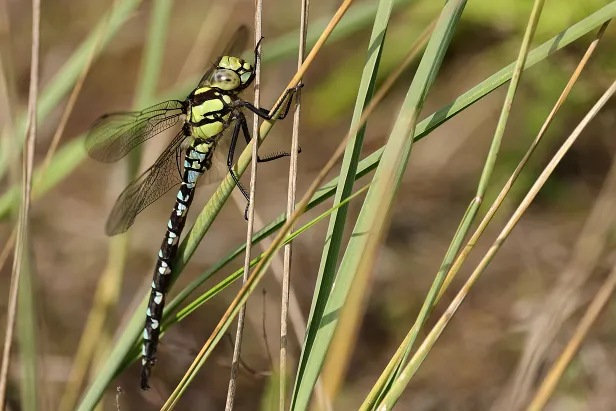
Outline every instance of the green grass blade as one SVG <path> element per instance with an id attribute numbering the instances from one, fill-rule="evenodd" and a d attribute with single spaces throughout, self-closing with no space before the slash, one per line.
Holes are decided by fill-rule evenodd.
<path id="1" fill-rule="evenodd" d="M 544 0 L 536 0 L 531 15 L 514 70 L 513 76 L 508 89 L 497 126 L 478 186 L 476 195 L 464 216 L 443 261 L 417 320 L 405 357 L 407 356 L 434 302 L 446 275 L 455 257 L 458 253 L 472 223 L 473 223 L 486 192 L 490 178 L 492 174 L 506 126 L 509 115 L 528 53 L 529 48 L 537 26 L 543 5 Z"/>
<path id="2" fill-rule="evenodd" d="M 43 122 L 72 88 L 89 59 L 92 49 L 96 47 L 95 53 L 99 54 L 132 14 L 141 1 L 137 0 L 116 0 L 111 12 L 102 16 L 98 24 L 88 37 L 77 49 L 40 94 L 37 106 L 37 121 Z M 10 151 L 16 155 L 20 152 L 25 136 L 25 112 L 17 118 L 15 129 L 16 133 L 17 149 Z M 9 164 L 9 150 L 0 150 L 0 178 L 4 175 Z M 97 38 L 100 30 L 106 30 L 98 46 L 97 45 Z"/>
<path id="3" fill-rule="evenodd" d="M 490 93 L 511 79 L 514 67 L 512 63 L 457 98 L 449 104 L 434 113 L 417 125 L 414 137 L 415 141 L 422 139 L 438 126 Z M 616 2 L 613 1 L 589 16 L 561 32 L 533 50 L 529 54 L 524 69 L 526 70 L 590 32 L 616 16 Z M 84 159 L 86 155 L 85 150 L 79 149 L 78 145 L 82 145 L 85 135 L 81 135 L 61 148 L 53 159 L 46 174 L 42 178 L 42 185 L 44 189 L 39 190 L 35 186 L 33 194 L 35 200 L 59 183 L 75 169 Z M 8 217 L 12 206 L 18 199 L 18 189 L 12 186 L 0 198 L 0 218 L 4 219 Z M 384 149 L 380 148 L 360 162 L 359 167 L 364 169 L 375 168 Z M 164 94 L 169 97 L 176 97 L 188 88 L 175 87 L 171 92 Z M 264 55 L 264 62 L 268 61 L 269 49 L 268 54 Z M 71 160 L 69 162 L 61 161 L 58 157 Z M 344 25 L 345 19 L 340 24 Z"/>
<path id="4" fill-rule="evenodd" d="M 350 128 L 358 131 L 348 139 L 346 150 L 342 162 L 340 174 L 333 204 L 338 204 L 350 195 L 355 181 L 359 161 L 363 145 L 366 124 L 358 128 L 364 109 L 371 100 L 374 94 L 378 69 L 393 4 L 391 0 L 380 0 L 378 4 L 374 21 L 366 59 L 358 92 Z M 347 214 L 349 206 L 342 206 L 331 214 L 326 236 L 326 242 L 324 246 L 316 282 L 313 294 L 306 335 L 302 349 L 298 371 L 298 376 L 305 364 L 305 353 L 310 351 L 311 346 L 318 332 L 324 309 L 335 279 L 336 266 L 342 242 Z M 295 399 L 298 379 L 296 380 L 291 403 L 292 410 Z"/>
<path id="5" fill-rule="evenodd" d="M 86 156 L 83 140 L 80 138 L 69 142 L 63 145 L 50 162 L 49 167 L 43 176 L 40 176 L 39 170 L 35 171 L 34 176 L 34 182 L 37 183 L 33 189 L 32 196 L 34 202 L 48 192 L 72 173 Z M 12 208 L 17 206 L 19 201 L 19 187 L 13 184 L 0 198 L 0 218 L 4 219 L 9 218 Z"/>
<path id="6" fill-rule="evenodd" d="M 465 239 L 482 203 L 492 174 L 513 102 L 519 83 L 529 48 L 537 26 L 543 5 L 543 0 L 536 0 L 534 5 L 515 65 L 512 81 L 510 82 L 496 129 L 478 186 L 476 194 L 463 217 L 444 258 L 413 326 L 410 331 L 410 337 L 394 371 L 389 376 L 386 383 L 380 389 L 379 399 L 387 394 L 387 390 L 402 371 L 402 367 L 406 362 L 419 333 L 431 311 L 447 274 Z M 391 407 L 396 401 L 390 400 L 395 402 L 388 403 L 385 407 Z M 373 398 L 369 397 L 366 402 L 372 404 Z"/>
<path id="7" fill-rule="evenodd" d="M 367 282 L 375 255 L 386 226 L 387 217 L 397 188 L 406 168 L 413 141 L 407 137 L 413 135 L 418 117 L 428 92 L 435 79 L 462 12 L 466 4 L 466 0 L 450 1 L 444 7 L 425 51 L 384 150 L 382 159 L 378 167 L 339 268 L 338 274 L 317 329 L 319 329 L 311 345 L 305 345 L 302 361 L 299 366 L 293 400 L 292 410 L 304 410 L 308 405 L 314 385 L 318 377 L 336 327 L 341 308 L 344 304 L 350 288 L 354 281 Z"/>

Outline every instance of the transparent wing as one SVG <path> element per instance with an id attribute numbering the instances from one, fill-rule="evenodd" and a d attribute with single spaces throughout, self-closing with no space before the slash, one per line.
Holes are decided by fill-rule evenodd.
<path id="1" fill-rule="evenodd" d="M 200 81 L 197 87 L 201 87 L 207 84 L 208 81 L 217 64 L 223 56 L 237 56 L 243 52 L 246 45 L 248 41 L 249 35 L 249 30 L 245 25 L 241 25 L 236 31 L 231 39 L 216 60 L 206 72 Z"/>
<path id="2" fill-rule="evenodd" d="M 139 213 L 175 186 L 181 182 L 181 154 L 179 150 L 182 142 L 186 137 L 183 131 L 174 138 L 170 144 L 151 167 L 129 185 L 125 189 L 118 198 L 110 214 L 105 229 L 107 235 L 111 236 L 122 233 L 128 230 Z"/>
<path id="3" fill-rule="evenodd" d="M 125 156 L 130 150 L 157 134 L 175 125 L 184 113 L 184 103 L 176 100 L 170 100 L 153 106 L 139 112 L 125 112 L 102 115 L 94 124 L 85 141 L 87 153 L 94 159 L 104 162 L 114 162 Z"/>

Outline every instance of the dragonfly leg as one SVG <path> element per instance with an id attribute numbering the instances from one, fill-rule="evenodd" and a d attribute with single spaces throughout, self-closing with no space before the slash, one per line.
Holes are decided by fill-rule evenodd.
<path id="1" fill-rule="evenodd" d="M 267 154 L 262 157 L 259 157 L 258 160 L 259 163 L 269 162 L 275 160 L 285 157 L 287 157 L 291 155 L 291 153 L 287 152 L 279 151 L 281 152 L 276 152 Z M 301 147 L 298 147 L 298 154 L 302 152 Z"/>
<path id="2" fill-rule="evenodd" d="M 237 115 L 237 120 L 233 132 L 231 139 L 230 147 L 228 155 L 227 163 L 229 171 L 237 186 L 240 190 L 246 199 L 247 203 L 244 214 L 244 219 L 248 221 L 248 214 L 250 203 L 250 197 L 247 192 L 243 187 L 240 182 L 232 167 L 233 163 L 235 150 L 240 130 L 243 129 L 244 133 L 248 130 L 246 120 L 244 115 L 240 111 Z"/>
<path id="3" fill-rule="evenodd" d="M 238 188 L 241 192 L 248 202 L 250 202 L 250 198 L 248 193 L 242 185 L 237 175 L 233 169 L 233 166 L 235 150 L 241 127 L 241 123 L 245 122 L 245 119 L 239 118 L 234 127 L 233 133 L 231 138 L 230 147 L 228 154 L 227 161 L 227 167 L 230 173 Z"/>
<path id="4" fill-rule="evenodd" d="M 241 184 L 232 167 L 233 163 L 235 150 L 240 130 L 240 128 L 248 145 L 252 139 L 246 119 L 242 112 L 238 112 L 236 115 L 236 122 L 231 139 L 230 147 L 227 160 L 228 169 L 237 186 L 247 200 L 244 216 L 245 220 L 248 220 L 248 212 L 250 204 L 250 198 L 247 192 Z M 269 162 L 284 157 L 290 156 L 290 153 L 286 152 L 279 152 L 264 156 L 263 158 L 257 156 L 257 162 Z M 301 154 L 301 146 L 297 151 Z"/>
<path id="5" fill-rule="evenodd" d="M 263 157 L 258 156 L 256 160 L 260 163 L 267 162 L 286 157 L 290 156 L 291 154 L 287 152 L 276 152 L 274 153 L 267 154 Z M 246 143 L 249 144 L 252 139 L 248 127 L 247 122 L 243 113 L 239 112 L 237 122 L 242 124 L 242 130 Z M 298 148 L 298 153 L 301 153 L 301 147 Z"/>
<path id="6" fill-rule="evenodd" d="M 266 120 L 272 120 L 273 117 L 268 112 L 277 112 L 285 101 L 286 99 L 286 106 L 283 111 L 278 117 L 278 119 L 284 119 L 287 115 L 290 109 L 291 103 L 293 99 L 293 95 L 301 88 L 303 87 L 303 83 L 300 84 L 292 88 L 286 90 L 285 94 L 282 100 L 271 110 L 266 109 L 257 107 L 250 103 L 245 101 L 238 101 L 237 107 L 244 107 L 260 117 Z"/>

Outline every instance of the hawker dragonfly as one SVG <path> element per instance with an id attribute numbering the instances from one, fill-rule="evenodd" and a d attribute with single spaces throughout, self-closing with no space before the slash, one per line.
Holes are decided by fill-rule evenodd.
<path id="1" fill-rule="evenodd" d="M 248 39 L 248 30 L 243 25 L 233 37 L 222 54 L 200 80 L 197 87 L 183 101 L 173 100 L 163 102 L 138 112 L 122 112 L 103 115 L 93 125 L 86 139 L 86 148 L 91 158 L 104 162 L 114 162 L 125 156 L 131 149 L 176 124 L 183 118 L 182 128 L 152 166 L 126 187 L 117 200 L 106 223 L 106 234 L 112 236 L 127 231 L 139 213 L 173 187 L 180 184 L 176 199 L 158 255 L 153 278 L 143 334 L 141 388 L 145 390 L 149 389 L 148 380 L 155 360 L 165 299 L 170 283 L 173 262 L 177 252 L 178 241 L 185 224 L 187 212 L 192 202 L 197 182 L 202 175 L 212 167 L 213 156 L 226 131 L 231 134 L 226 157 L 226 167 L 239 189 L 249 202 L 249 197 L 232 167 L 236 145 L 241 131 L 248 144 L 251 139 L 243 109 L 247 109 L 263 119 L 271 120 L 270 110 L 257 107 L 239 97 L 239 93 L 246 89 L 254 80 L 255 72 L 252 64 L 236 56 Z M 285 118 L 289 110 L 294 93 L 302 85 L 286 90 L 285 97 L 271 112 L 275 113 L 282 109 L 277 119 Z M 268 161 L 288 155 L 288 153 L 278 153 L 258 160 Z M 254 52 L 255 63 L 259 57 L 258 44 Z"/>

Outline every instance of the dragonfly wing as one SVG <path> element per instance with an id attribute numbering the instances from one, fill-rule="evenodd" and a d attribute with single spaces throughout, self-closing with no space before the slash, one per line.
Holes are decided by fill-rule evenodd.
<path id="1" fill-rule="evenodd" d="M 206 72 L 199 83 L 198 88 L 202 87 L 208 84 L 209 79 L 212 73 L 216 68 L 218 63 L 223 56 L 239 56 L 244 50 L 248 41 L 249 35 L 249 30 L 245 25 L 241 25 L 236 31 L 231 39 L 216 60 Z"/>
<path id="2" fill-rule="evenodd" d="M 86 149 L 91 158 L 104 162 L 114 162 L 125 156 L 130 150 L 157 134 L 175 125 L 184 113 L 184 103 L 177 100 L 170 100 L 153 106 L 138 112 L 123 112 L 103 115 L 94 124 L 86 139 Z"/>
<path id="3" fill-rule="evenodd" d="M 182 130 L 173 140 L 152 166 L 130 184 L 125 189 L 118 198 L 111 212 L 106 225 L 106 234 L 110 236 L 122 233 L 128 230 L 139 213 L 175 186 L 181 182 L 181 154 L 180 149 L 182 141 L 187 137 Z"/>

